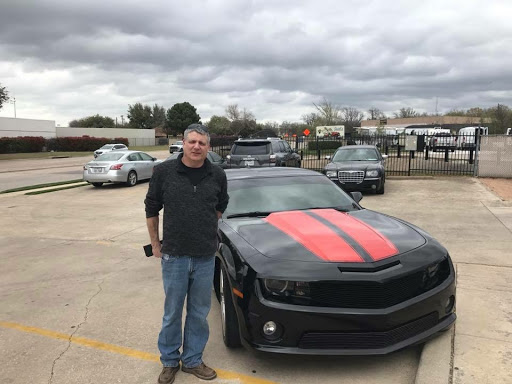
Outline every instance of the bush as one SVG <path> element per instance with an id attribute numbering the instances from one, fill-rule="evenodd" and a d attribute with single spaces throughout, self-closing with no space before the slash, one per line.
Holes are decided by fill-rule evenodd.
<path id="1" fill-rule="evenodd" d="M 314 150 L 321 149 L 319 150 L 336 149 L 343 145 L 340 141 L 330 140 L 324 140 L 318 141 L 314 140 L 308 142 L 308 150 Z"/>
<path id="2" fill-rule="evenodd" d="M 112 143 L 121 143 L 128 146 L 129 143 L 127 138 L 117 138 L 113 139 L 105 138 L 97 138 L 88 136 L 78 137 L 68 137 L 52 138 L 46 139 L 42 137 L 33 137 L 27 136 L 25 137 L 6 137 L 0 138 L 0 153 L 18 153 L 41 152 L 45 146 L 47 151 L 67 151 L 71 152 L 76 151 L 94 151 L 105 144 Z"/>
<path id="3" fill-rule="evenodd" d="M 48 140 L 48 150 L 59 151 L 93 151 L 97 149 L 106 144 L 113 143 L 120 143 L 124 144 L 128 146 L 128 138 L 117 138 L 113 139 L 105 138 L 101 138 L 86 136 L 80 137 L 63 137 L 53 138 Z"/>
<path id="4" fill-rule="evenodd" d="M 43 148 L 46 144 L 45 138 L 41 137 L 19 136 L 21 137 L 4 137 L 0 138 L 0 153 L 22 153 L 37 152 L 41 152 Z"/>

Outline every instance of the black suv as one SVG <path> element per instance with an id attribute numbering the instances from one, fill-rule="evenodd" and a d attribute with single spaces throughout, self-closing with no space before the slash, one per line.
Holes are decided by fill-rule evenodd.
<path id="1" fill-rule="evenodd" d="M 284 139 L 273 138 L 267 139 L 240 139 L 235 141 L 231 149 L 230 153 L 226 158 L 227 168 L 231 167 L 235 168 L 242 167 L 254 167 L 277 166 L 300 167 L 301 163 L 300 156 L 289 145 Z"/>

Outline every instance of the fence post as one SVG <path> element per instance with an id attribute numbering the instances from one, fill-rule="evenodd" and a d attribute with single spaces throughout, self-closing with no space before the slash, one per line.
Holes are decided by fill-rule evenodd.
<path id="1" fill-rule="evenodd" d="M 447 148 L 445 148 L 445 154 L 444 161 L 447 162 L 449 161 L 449 149 Z"/>
<path id="2" fill-rule="evenodd" d="M 473 164 L 474 162 L 473 158 L 474 152 L 473 148 L 470 148 L 469 151 L 469 164 Z"/>
<path id="3" fill-rule="evenodd" d="M 411 176 L 411 160 L 413 156 L 413 151 L 409 151 L 409 155 L 408 170 L 408 176 Z"/>
<path id="4" fill-rule="evenodd" d="M 316 142 L 317 156 L 317 160 L 320 160 L 320 151 L 318 139 L 318 135 L 316 138 Z"/>
<path id="5" fill-rule="evenodd" d="M 397 151 L 397 158 L 401 158 L 401 150 L 400 146 L 398 146 Z"/>
<path id="6" fill-rule="evenodd" d="M 427 145 L 425 148 L 425 160 L 429 160 L 429 148 Z"/>

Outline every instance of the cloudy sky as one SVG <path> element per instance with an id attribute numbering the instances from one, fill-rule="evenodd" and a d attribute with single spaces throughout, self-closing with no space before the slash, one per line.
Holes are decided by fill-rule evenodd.
<path id="1" fill-rule="evenodd" d="M 392 1 L 330 0 L 203 0 L 176 1 L 162 0 L 0 0 L 0 83 L 15 97 L 17 117 L 50 119 L 64 127 L 73 119 L 99 113 L 114 118 L 126 117 L 128 103 L 158 104 L 168 108 L 177 103 L 187 101 L 196 107 L 204 122 L 214 114 L 223 115 L 226 105 L 236 104 L 253 112 L 258 121 L 298 121 L 324 98 L 334 103 L 366 110 L 374 106 L 390 114 L 403 107 L 411 107 L 421 112 L 443 112 L 454 108 L 487 107 L 501 103 L 512 106 L 512 2 L 504 0 L 396 0 Z M 0 116 L 14 117 L 13 104 L 7 104 L 0 112 Z"/>

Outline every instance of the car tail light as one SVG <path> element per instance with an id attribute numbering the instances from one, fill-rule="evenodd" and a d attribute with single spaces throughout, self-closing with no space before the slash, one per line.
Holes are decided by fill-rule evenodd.
<path id="1" fill-rule="evenodd" d="M 123 164 L 114 164 L 116 165 L 112 165 L 110 168 L 110 170 L 120 170 L 122 168 Z"/>
<path id="2" fill-rule="evenodd" d="M 271 163 L 275 163 L 276 161 L 276 155 L 270 155 L 270 161 Z"/>

